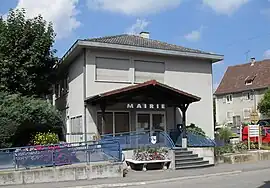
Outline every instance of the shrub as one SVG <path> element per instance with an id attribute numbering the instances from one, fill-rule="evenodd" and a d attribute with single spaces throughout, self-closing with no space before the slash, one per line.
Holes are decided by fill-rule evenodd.
<path id="1" fill-rule="evenodd" d="M 236 144 L 235 143 L 234 148 L 235 152 L 242 152 L 247 150 L 248 148 L 247 144 L 244 142 L 240 142 Z"/>
<path id="2" fill-rule="evenodd" d="M 47 101 L 31 97 L 22 96 L 18 94 L 11 94 L 0 92 L 0 147 L 23 146 L 27 145 L 31 141 L 31 136 L 36 134 L 38 132 L 46 132 L 51 131 L 58 134 L 61 140 L 63 136 L 63 131 L 64 125 L 60 113 L 50 104 Z"/>
<path id="3" fill-rule="evenodd" d="M 226 144 L 228 145 L 217 147 L 215 148 L 214 153 L 215 151 L 215 156 L 220 156 L 226 153 L 234 153 L 233 145 L 231 144 Z"/>
<path id="4" fill-rule="evenodd" d="M 47 133 L 37 133 L 34 137 L 32 141 L 33 144 L 36 145 L 46 145 L 55 144 L 59 143 L 59 139 L 58 135 L 54 133 L 49 132 Z"/>
<path id="5" fill-rule="evenodd" d="M 196 134 L 201 136 L 206 137 L 206 135 L 204 131 L 199 127 L 192 123 L 188 126 L 187 127 L 187 131 L 192 132 L 190 133 Z"/>
<path id="6" fill-rule="evenodd" d="M 229 129 L 231 128 L 226 127 L 222 127 L 224 128 L 220 128 L 218 131 L 218 134 L 217 135 L 219 139 L 224 140 L 225 143 L 229 143 L 230 142 L 230 138 L 231 138 L 233 134 L 231 130 Z"/>

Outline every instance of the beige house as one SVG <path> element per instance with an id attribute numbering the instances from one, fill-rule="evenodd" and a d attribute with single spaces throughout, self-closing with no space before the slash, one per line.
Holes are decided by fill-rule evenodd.
<path id="1" fill-rule="evenodd" d="M 106 134 L 112 134 L 116 135 L 123 132 L 127 132 L 145 130 L 150 130 L 157 127 L 168 132 L 172 129 L 176 129 L 176 125 L 180 123 L 185 124 L 193 123 L 201 127 L 209 137 L 214 138 L 212 82 L 212 64 L 223 59 L 224 56 L 183 47 L 155 40 L 149 38 L 149 33 L 143 31 L 139 36 L 131 35 L 120 35 L 90 39 L 81 40 L 77 40 L 66 53 L 57 66 L 59 82 L 55 85 L 54 96 L 54 105 L 61 110 L 66 121 L 67 142 L 75 142 L 95 139 L 96 136 Z"/>
<path id="2" fill-rule="evenodd" d="M 232 66 L 229 66 L 226 71 L 220 84 L 214 94 L 215 95 L 216 109 L 216 120 L 218 124 L 234 123 L 235 125 L 234 119 L 237 119 L 242 122 L 250 122 L 250 117 L 251 113 L 255 110 L 257 111 L 257 106 L 262 98 L 264 93 L 270 85 L 270 60 L 256 61 L 253 57 L 249 63 Z M 258 115 L 263 118 L 261 114 Z"/>

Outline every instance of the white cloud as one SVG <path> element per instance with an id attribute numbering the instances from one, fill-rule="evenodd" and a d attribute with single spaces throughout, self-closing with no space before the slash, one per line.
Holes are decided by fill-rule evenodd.
<path id="1" fill-rule="evenodd" d="M 75 6 L 78 4 L 79 0 L 24 0 L 19 0 L 17 5 L 16 8 L 25 8 L 27 18 L 32 18 L 40 14 L 41 14 L 44 19 L 53 23 L 54 29 L 57 34 L 58 39 L 66 37 L 74 30 L 80 26 L 82 24 L 76 19 L 76 15 L 79 13 Z"/>
<path id="2" fill-rule="evenodd" d="M 216 13 L 230 15 L 234 13 L 236 11 L 242 6 L 252 0 L 202 0 L 204 5 L 208 6 L 216 12 Z"/>
<path id="3" fill-rule="evenodd" d="M 266 59 L 270 59 L 270 49 L 269 49 L 265 51 L 263 55 L 263 58 Z"/>
<path id="4" fill-rule="evenodd" d="M 202 26 L 197 30 L 194 30 L 184 36 L 185 39 L 191 42 L 196 42 L 200 40 L 201 38 L 202 33 L 204 28 L 206 27 Z"/>
<path id="5" fill-rule="evenodd" d="M 134 35 L 138 34 L 142 31 L 149 25 L 149 21 L 148 21 L 144 19 L 137 19 L 135 23 L 130 27 L 127 29 L 127 33 L 129 34 L 133 34 Z"/>
<path id="6" fill-rule="evenodd" d="M 165 10 L 174 8 L 180 5 L 180 4 L 182 0 L 87 0 L 87 4 L 90 9 L 104 10 L 106 11 L 117 12 L 122 13 L 128 15 L 146 15 L 156 13 Z"/>

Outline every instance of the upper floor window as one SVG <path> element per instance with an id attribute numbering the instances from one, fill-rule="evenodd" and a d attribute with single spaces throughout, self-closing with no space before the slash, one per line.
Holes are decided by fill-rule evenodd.
<path id="1" fill-rule="evenodd" d="M 246 100 L 253 100 L 253 93 L 251 92 L 243 92 L 243 99 Z"/>
<path id="2" fill-rule="evenodd" d="M 123 82 L 128 82 L 131 80 L 129 76 L 130 74 L 129 75 L 130 66 L 131 64 L 129 59 L 112 58 L 100 57 L 96 57 L 96 80 L 101 81 Z"/>
<path id="3" fill-rule="evenodd" d="M 233 95 L 231 94 L 227 95 L 226 96 L 226 103 L 232 103 L 233 97 Z"/>
<path id="4" fill-rule="evenodd" d="M 144 82 L 150 80 L 156 80 L 159 82 L 163 83 L 164 81 L 165 67 L 165 63 L 163 62 L 158 62 L 146 61 L 136 60 L 134 61 L 135 67 L 135 82 L 137 83 Z"/>

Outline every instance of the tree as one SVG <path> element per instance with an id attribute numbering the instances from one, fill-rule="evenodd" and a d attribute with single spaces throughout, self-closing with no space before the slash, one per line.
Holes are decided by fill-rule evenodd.
<path id="1" fill-rule="evenodd" d="M 40 15 L 32 19 L 26 19 L 24 9 L 20 10 L 10 10 L 6 19 L 0 18 L 0 91 L 5 91 L 15 93 L 20 93 L 24 95 L 29 95 L 43 96 L 49 93 L 49 89 L 53 80 L 53 67 L 56 60 L 54 56 L 55 52 L 52 48 L 55 35 L 51 23 L 48 24 Z"/>
<path id="2" fill-rule="evenodd" d="M 258 104 L 258 109 L 260 112 L 261 113 L 265 115 L 270 115 L 270 89 L 268 89 L 261 100 Z"/>
<path id="3" fill-rule="evenodd" d="M 0 92 L 0 147 L 23 146 L 27 145 L 31 140 L 35 134 L 39 132 L 42 133 L 51 132 L 57 134 L 62 141 L 63 139 L 63 128 L 64 126 L 61 115 L 52 105 L 44 100 L 38 99 L 31 97 L 23 96 L 19 94 L 9 94 L 4 92 Z"/>

